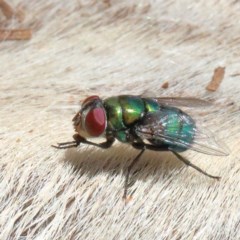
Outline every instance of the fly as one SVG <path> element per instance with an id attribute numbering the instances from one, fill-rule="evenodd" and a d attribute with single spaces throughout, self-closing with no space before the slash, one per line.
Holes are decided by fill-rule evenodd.
<path id="1" fill-rule="evenodd" d="M 220 176 L 214 176 L 206 172 L 190 162 L 179 153 L 189 149 L 209 155 L 224 156 L 228 156 L 228 151 L 224 145 L 219 142 L 211 132 L 197 125 L 196 120 L 178 107 L 204 107 L 208 105 L 206 101 L 194 98 L 168 98 L 164 97 L 148 98 L 130 95 L 121 95 L 102 99 L 97 96 L 90 96 L 83 101 L 81 109 L 72 119 L 74 128 L 76 133 L 73 136 L 74 141 L 61 143 L 54 147 L 58 149 L 65 149 L 79 146 L 81 143 L 91 145 L 105 149 L 111 147 L 116 138 L 119 142 L 130 144 L 133 148 L 140 149 L 139 153 L 128 167 L 125 183 L 124 199 L 126 197 L 129 177 L 131 169 L 139 160 L 145 150 L 160 151 L 171 151 L 179 160 L 203 174 L 211 178 L 220 180 Z M 93 137 L 104 137 L 106 141 L 99 144 L 86 140 Z"/>

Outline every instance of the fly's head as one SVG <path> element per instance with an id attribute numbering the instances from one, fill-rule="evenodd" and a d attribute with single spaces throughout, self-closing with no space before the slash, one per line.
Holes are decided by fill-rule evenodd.
<path id="1" fill-rule="evenodd" d="M 106 113 L 101 99 L 97 96 L 90 96 L 83 101 L 82 106 L 79 112 L 75 115 L 73 119 L 72 119 L 75 130 L 79 135 L 85 138 L 94 137 L 98 137 L 104 134 L 106 129 L 107 123 Z"/>

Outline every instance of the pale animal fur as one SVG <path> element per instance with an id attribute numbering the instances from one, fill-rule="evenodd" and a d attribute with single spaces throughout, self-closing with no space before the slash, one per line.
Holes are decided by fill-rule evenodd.
<path id="1" fill-rule="evenodd" d="M 0 239 L 42 239 L 85 239 L 89 240 L 122 239 L 202 239 L 230 239 L 235 240 L 240 238 L 240 160 L 239 156 L 240 142 L 239 126 L 240 74 L 239 48 L 240 40 L 239 15 L 240 1 L 190 0 L 170 1 L 59 1 L 55 0 L 45 1 L 25 1 L 23 7 L 26 19 L 22 23 L 12 20 L 6 27 L 11 28 L 30 27 L 34 29 L 31 41 L 0 42 L 0 60 L 1 64 L 0 83 L 1 94 L 0 103 L 0 139 L 1 143 L 0 164 Z M 50 146 L 58 142 L 72 140 L 73 129 L 71 120 L 78 108 L 79 101 L 92 94 L 97 94 L 103 97 L 121 94 L 141 94 L 148 91 L 157 96 L 192 96 L 210 100 L 216 105 L 208 110 L 203 108 L 203 118 L 207 117 L 213 131 L 222 137 L 232 152 L 228 157 L 214 157 L 189 151 L 183 155 L 200 167 L 211 173 L 223 177 L 220 181 L 212 180 L 185 166 L 169 153 L 146 152 L 139 163 L 133 169 L 131 179 L 133 183 L 129 190 L 132 197 L 126 205 L 122 199 L 125 176 L 127 167 L 138 152 L 125 145 L 117 143 L 108 151 L 82 145 L 78 149 L 64 150 L 56 150 Z M 215 68 L 220 66 L 225 67 L 226 71 L 222 84 L 216 92 L 207 92 L 205 88 L 211 79 Z M 166 89 L 161 89 L 162 84 L 167 81 L 170 86 Z M 17 6 L 21 1 L 12 1 L 11 6 Z M 0 19 L 4 22 L 4 16 L 0 15 Z"/>

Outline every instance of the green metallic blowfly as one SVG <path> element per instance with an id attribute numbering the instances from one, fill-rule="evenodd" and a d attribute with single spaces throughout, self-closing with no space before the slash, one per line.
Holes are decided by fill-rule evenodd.
<path id="1" fill-rule="evenodd" d="M 196 121 L 189 115 L 176 107 L 201 107 L 205 106 L 209 103 L 201 99 L 189 98 L 147 98 L 138 96 L 126 95 L 121 95 L 108 98 L 103 100 L 96 96 L 89 97 L 82 102 L 82 107 L 73 119 L 73 123 L 76 133 L 73 135 L 74 141 L 72 142 L 59 143 L 55 148 L 62 149 L 76 147 L 81 143 L 88 144 L 103 148 L 109 148 L 116 139 L 123 143 L 131 144 L 133 147 L 141 150 L 137 157 L 133 160 L 128 169 L 125 185 L 125 189 L 124 198 L 127 193 L 128 180 L 131 169 L 146 149 L 157 151 L 171 151 L 176 157 L 187 165 L 192 167 L 203 174 L 212 178 L 219 179 L 219 177 L 210 175 L 198 167 L 194 165 L 178 153 L 190 149 L 210 155 L 224 156 L 228 155 L 227 151 L 213 135 L 209 131 L 197 126 Z M 100 144 L 88 141 L 89 137 L 105 137 L 106 141 Z"/>

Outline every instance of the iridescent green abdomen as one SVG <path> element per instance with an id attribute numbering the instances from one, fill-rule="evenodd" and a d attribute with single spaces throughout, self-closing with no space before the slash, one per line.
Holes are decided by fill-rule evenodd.
<path id="1" fill-rule="evenodd" d="M 111 97 L 104 100 L 104 106 L 106 110 L 107 116 L 108 126 L 108 130 L 114 131 L 115 137 L 119 140 L 123 142 L 127 142 L 126 130 L 128 129 L 141 119 L 146 113 L 154 111 L 159 108 L 158 104 L 154 100 L 148 99 L 142 99 L 141 97 L 128 95 L 123 95 L 121 96 Z"/>
<path id="2" fill-rule="evenodd" d="M 154 114 L 151 118 L 148 118 L 148 125 L 151 120 L 153 131 L 155 134 L 151 142 L 155 145 L 167 145 L 171 149 L 179 152 L 187 150 L 188 147 L 180 144 L 183 143 L 187 145 L 192 143 L 194 139 L 195 133 L 195 126 L 196 128 L 195 122 L 190 116 L 179 109 L 171 107 L 162 106 L 159 111 Z M 177 140 L 176 144 L 174 144 L 174 140 Z"/>

